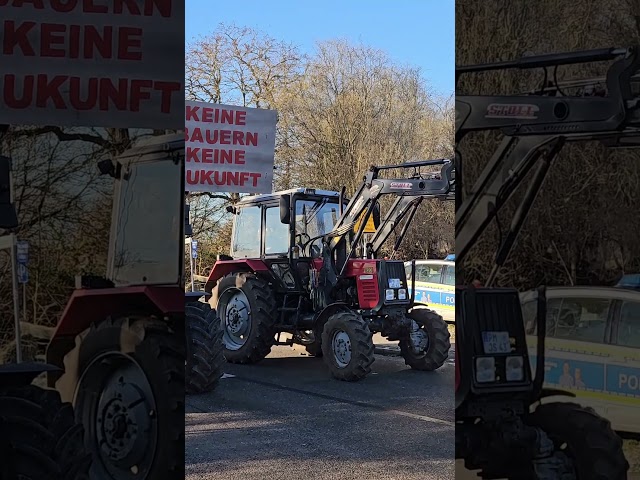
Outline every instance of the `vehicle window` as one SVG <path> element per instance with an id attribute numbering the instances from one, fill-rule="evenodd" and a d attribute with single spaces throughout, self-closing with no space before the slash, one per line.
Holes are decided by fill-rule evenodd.
<path id="1" fill-rule="evenodd" d="M 448 265 L 444 267 L 444 284 L 452 286 L 455 285 L 455 267 L 450 265 Z"/>
<path id="2" fill-rule="evenodd" d="M 531 300 L 523 305 L 522 310 L 525 326 L 526 334 L 533 335 L 537 333 L 537 300 Z M 546 331 L 547 335 L 553 337 L 555 333 L 556 325 L 562 302 L 562 299 L 547 299 L 547 320 Z"/>
<path id="3" fill-rule="evenodd" d="M 623 302 L 620 313 L 617 335 L 617 344 L 621 346 L 640 348 L 640 303 L 636 302 Z"/>
<path id="4" fill-rule="evenodd" d="M 416 281 L 431 283 L 441 283 L 441 277 L 442 265 L 420 265 L 416 267 Z"/>
<path id="5" fill-rule="evenodd" d="M 600 343 L 604 342 L 607 319 L 611 302 L 606 299 L 580 298 L 564 298 L 561 307 L 553 336 L 556 338 L 562 338 L 579 341 Z"/>
<path id="6" fill-rule="evenodd" d="M 316 239 L 312 243 L 316 248 L 316 254 L 321 250 L 322 244 L 320 237 L 330 232 L 333 228 L 339 217 L 339 208 L 337 202 L 331 202 L 326 199 L 314 201 L 310 200 L 298 200 L 295 204 L 295 225 L 296 243 L 301 247 L 312 239 Z"/>
<path id="7" fill-rule="evenodd" d="M 260 239 L 261 217 L 261 207 L 249 207 L 240 209 L 236 219 L 234 234 L 233 249 L 233 256 L 241 258 L 256 258 L 260 256 Z"/>
<path id="8" fill-rule="evenodd" d="M 280 221 L 280 212 L 279 207 L 270 207 L 266 209 L 265 218 L 265 255 L 283 254 L 287 254 L 289 245 L 289 232 L 288 225 L 284 224 Z"/>

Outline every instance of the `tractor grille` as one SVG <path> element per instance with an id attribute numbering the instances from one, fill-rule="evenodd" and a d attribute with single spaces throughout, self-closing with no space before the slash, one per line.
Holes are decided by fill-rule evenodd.
<path id="1" fill-rule="evenodd" d="M 406 274 L 403 262 L 389 261 L 385 261 L 385 267 L 386 272 L 385 285 L 388 289 L 388 279 L 392 278 L 396 278 L 400 279 L 402 284 L 400 288 L 407 288 Z"/>
<path id="2" fill-rule="evenodd" d="M 370 303 L 374 306 L 378 301 L 378 285 L 376 277 L 370 280 L 361 280 L 361 289 L 362 297 L 360 300 L 362 305 L 365 302 Z"/>
<path id="3" fill-rule="evenodd" d="M 520 301 L 517 292 L 509 290 L 493 289 L 478 289 L 476 297 L 476 310 L 475 321 L 477 322 L 478 332 L 487 331 L 505 331 L 509 332 L 509 336 L 515 340 L 515 350 L 519 352 L 526 352 L 525 335 Z M 480 353 L 484 350 L 481 336 L 477 335 L 474 340 L 474 347 L 475 352 Z"/>

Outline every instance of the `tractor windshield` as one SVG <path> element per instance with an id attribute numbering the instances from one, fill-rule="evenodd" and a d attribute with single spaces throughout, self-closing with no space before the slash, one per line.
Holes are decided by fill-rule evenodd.
<path id="1" fill-rule="evenodd" d="M 340 215 L 337 199 L 332 199 L 324 198 L 316 200 L 297 200 L 295 206 L 295 225 L 296 243 L 301 246 L 312 239 L 317 238 L 311 243 L 319 249 L 321 246 L 321 237 L 327 233 L 331 232 Z"/>
<path id="2" fill-rule="evenodd" d="M 108 275 L 116 285 L 173 284 L 178 284 L 181 278 L 180 259 L 182 252 L 181 228 L 183 223 L 181 200 L 183 196 L 181 182 L 181 165 L 164 154 L 163 158 L 141 159 L 124 164 L 122 168 L 121 176 L 116 183 L 115 190 L 109 267 Z"/>

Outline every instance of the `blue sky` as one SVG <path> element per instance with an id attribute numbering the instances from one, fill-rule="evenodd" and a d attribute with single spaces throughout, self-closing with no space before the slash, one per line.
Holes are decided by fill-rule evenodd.
<path id="1" fill-rule="evenodd" d="M 317 3 L 307 0 L 273 0 L 269 2 L 254 0 L 246 0 L 242 2 L 211 0 L 186 0 L 186 41 L 189 42 L 196 37 L 211 33 L 220 22 L 256 28 L 277 39 L 297 44 L 304 52 L 312 52 L 317 41 L 339 38 L 369 45 L 385 51 L 395 62 L 420 67 L 424 77 L 435 93 L 449 96 L 454 90 L 454 22 L 455 0 L 325 0 Z"/>

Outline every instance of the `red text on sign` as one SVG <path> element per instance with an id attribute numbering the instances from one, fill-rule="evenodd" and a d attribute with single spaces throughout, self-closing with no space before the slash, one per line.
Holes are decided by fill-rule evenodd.
<path id="1" fill-rule="evenodd" d="M 24 22 L 18 23 L 11 20 L 4 21 L 2 44 L 4 55 L 23 55 L 27 57 L 53 57 L 69 59 L 97 59 L 142 60 L 142 29 L 134 27 L 116 27 L 108 26 L 98 27 L 91 25 L 72 25 L 49 23 Z M 32 40 L 33 35 L 37 30 L 39 41 Z"/>
<path id="2" fill-rule="evenodd" d="M 258 181 L 262 176 L 260 173 L 238 172 L 199 170 L 187 170 L 186 175 L 186 182 L 190 185 L 207 185 L 230 186 L 236 185 L 241 187 L 248 186 L 257 187 Z"/>
<path id="3" fill-rule="evenodd" d="M 103 3 L 93 0 L 0 0 L 0 7 L 7 6 L 18 8 L 30 7 L 38 10 L 42 10 L 46 7 L 51 9 L 56 12 L 67 13 L 77 10 L 81 13 L 108 13 L 153 16 L 156 12 L 165 18 L 170 18 L 172 11 L 172 0 L 143 0 L 141 9 L 140 2 L 136 0 L 111 0 Z"/>
<path id="4" fill-rule="evenodd" d="M 245 150 L 229 150 L 192 147 L 187 147 L 186 150 L 187 162 L 205 163 L 214 164 L 245 164 Z"/>
<path id="5" fill-rule="evenodd" d="M 192 121 L 210 123 L 215 123 L 235 125 L 241 126 L 246 125 L 246 111 L 223 109 L 224 108 L 204 107 L 188 105 L 186 107 L 186 121 Z"/>
<path id="6" fill-rule="evenodd" d="M 78 110 L 90 110 L 97 107 L 103 111 L 108 111 L 113 104 L 116 110 L 136 112 L 140 110 L 140 105 L 146 100 L 150 100 L 153 92 L 160 92 L 161 97 L 160 108 L 161 113 L 170 113 L 173 95 L 182 90 L 179 82 L 166 82 L 147 80 L 138 80 L 120 79 L 116 81 L 109 78 L 95 78 L 83 79 L 64 75 L 50 76 L 42 74 L 19 77 L 13 74 L 6 74 L 4 78 L 2 94 L 4 103 L 10 108 L 23 109 L 35 106 L 39 108 L 53 107 L 60 110 L 71 108 Z"/>
<path id="7" fill-rule="evenodd" d="M 186 141 L 191 142 L 227 145 L 237 145 L 258 146 L 258 134 L 254 132 L 249 132 L 225 130 L 205 130 L 204 135 L 201 129 L 196 127 L 191 131 L 187 128 L 185 128 L 185 137 Z"/>

